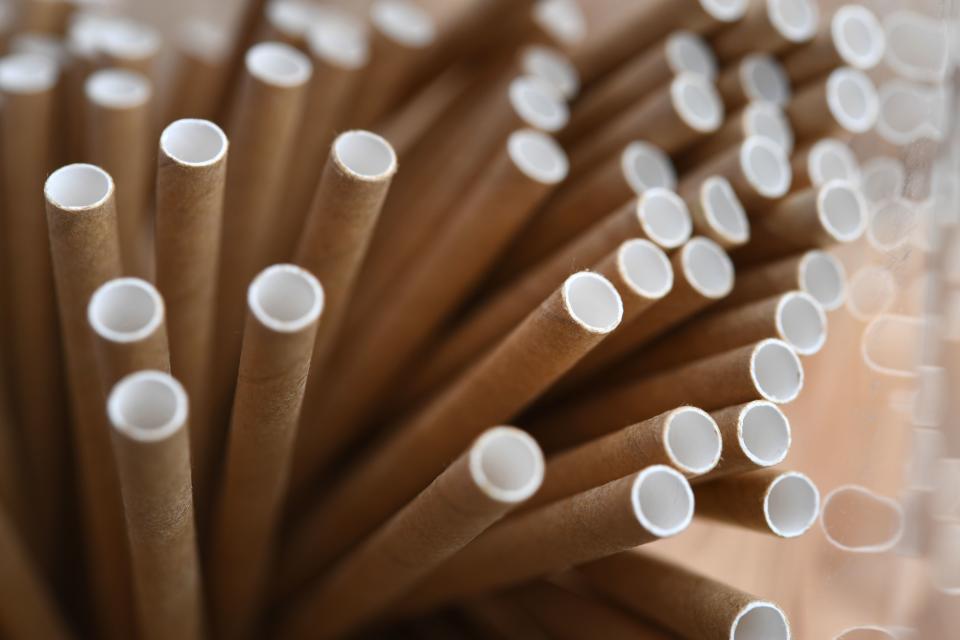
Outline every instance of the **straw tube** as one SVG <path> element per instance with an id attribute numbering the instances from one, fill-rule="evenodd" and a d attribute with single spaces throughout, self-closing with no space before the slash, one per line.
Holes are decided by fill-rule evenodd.
<path id="1" fill-rule="evenodd" d="M 792 538 L 804 534 L 816 520 L 819 514 L 820 497 L 817 488 L 807 476 L 799 472 L 766 469 L 709 481 L 696 485 L 697 515 L 770 534 L 783 538 Z"/>
<path id="2" fill-rule="evenodd" d="M 677 165 L 682 169 L 695 167 L 708 161 L 730 147 L 740 144 L 749 137 L 756 136 L 767 138 L 781 147 L 788 158 L 793 150 L 793 135 L 789 122 L 780 107 L 770 102 L 752 101 L 739 111 L 732 114 L 720 129 L 683 154 Z"/>
<path id="3" fill-rule="evenodd" d="M 813 186 L 819 187 L 831 180 L 844 180 L 856 184 L 860 182 L 860 168 L 858 162 L 849 145 L 835 138 L 824 138 L 809 143 L 796 151 L 792 159 L 793 179 L 791 189 L 797 191 Z"/>
<path id="4" fill-rule="evenodd" d="M 92 294 L 102 284 L 121 275 L 113 180 L 103 169 L 87 164 L 72 164 L 58 169 L 48 177 L 44 188 L 53 270 L 67 370 L 74 430 L 74 444 L 78 456 L 81 496 L 90 566 L 99 568 L 91 576 L 100 633 L 109 638 L 129 638 L 134 632 L 129 568 L 121 500 L 102 400 L 106 394 L 97 375 L 90 375 L 97 367 L 96 349 L 86 316 L 86 308 Z"/>
<path id="5" fill-rule="evenodd" d="M 153 223 L 148 206 L 148 199 L 153 161 L 150 138 L 153 134 L 152 111 L 154 107 L 152 87 L 149 78 L 137 72 L 114 68 L 96 71 L 87 78 L 85 85 L 87 127 L 87 156 L 91 162 L 109 172 L 116 182 L 116 198 L 122 263 L 126 274 L 148 279 L 153 277 L 154 265 L 152 234 Z"/>
<path id="6" fill-rule="evenodd" d="M 320 317 L 325 305 L 324 291 L 315 277 L 305 270 L 292 265 L 274 265 L 261 272 L 248 288 L 248 311 L 222 482 L 214 516 L 210 552 L 210 594 L 215 626 L 225 638 L 251 637 L 262 611 L 262 592 L 273 550 L 275 532 L 280 519 L 305 384 Z"/>
<path id="7" fill-rule="evenodd" d="M 168 99 L 163 108 L 164 117 L 163 123 L 185 118 L 200 118 L 209 119 L 216 116 L 217 102 L 227 77 L 228 44 L 226 29 L 220 24 L 195 18 L 188 18 L 177 30 L 173 43 L 174 53 Z"/>
<path id="8" fill-rule="evenodd" d="M 527 406 L 586 353 L 619 325 L 623 309 L 620 297 L 607 279 L 587 271 L 571 275 L 564 284 L 479 362 L 395 431 L 393 436 L 352 469 L 332 491 L 296 528 L 282 551 L 280 561 L 281 584 L 295 587 L 385 520 L 437 476 L 447 462 L 484 428 L 514 415 Z M 522 362 L 525 376 L 511 375 Z M 337 521 L 338 527 L 329 527 L 331 521 Z"/>
<path id="9" fill-rule="evenodd" d="M 753 101 L 769 102 L 783 108 L 791 99 L 791 83 L 778 59 L 770 55 L 761 53 L 750 53 L 735 63 L 727 66 L 717 80 L 717 87 L 727 112 L 733 112 Z"/>
<path id="10" fill-rule="evenodd" d="M 847 135 L 864 133 L 874 127 L 879 111 L 879 101 L 874 83 L 862 72 L 849 67 L 841 67 L 831 72 L 827 77 L 807 84 L 795 96 L 786 109 L 797 140 L 807 140 L 835 132 Z"/>
<path id="11" fill-rule="evenodd" d="M 709 176 L 703 180 L 697 189 L 688 189 L 684 195 L 690 213 L 695 232 L 716 242 L 719 246 L 729 249 L 746 244 L 750 238 L 750 224 L 743 207 L 728 179 L 720 176 Z"/>
<path id="12" fill-rule="evenodd" d="M 185 119 L 176 121 L 167 126 L 160 136 L 156 185 L 156 222 L 157 284 L 166 304 L 171 370 L 192 397 L 195 415 L 206 415 L 213 353 L 217 277 L 227 164 L 228 139 L 217 125 L 207 120 Z M 207 495 L 207 472 L 203 466 L 210 458 L 212 431 L 208 424 L 197 420 L 190 429 L 191 457 L 196 493 L 201 497 Z"/>
<path id="13" fill-rule="evenodd" d="M 738 273 L 732 292 L 716 305 L 718 309 L 734 308 L 778 294 L 793 290 L 800 290 L 810 295 L 827 311 L 834 311 L 842 305 L 845 297 L 846 277 L 842 263 L 832 255 L 819 250 L 811 250 L 747 269 Z"/>
<path id="14" fill-rule="evenodd" d="M 87 317 L 96 339 L 98 363 L 104 388 L 110 388 L 123 377 L 140 370 L 152 369 L 170 372 L 170 363 L 163 300 L 154 286 L 142 279 L 125 277 L 111 280 L 105 283 L 94 292 L 87 307 Z"/>
<path id="15" fill-rule="evenodd" d="M 335 637 L 355 628 L 380 612 L 436 567 L 465 547 L 492 524 L 536 492 L 543 478 L 544 468 L 542 453 L 534 440 L 521 430 L 510 427 L 494 427 L 481 434 L 468 449 L 412 501 L 357 549 L 340 561 L 334 569 L 294 605 L 294 609 L 282 626 L 280 637 Z M 430 531 L 430 536 L 422 537 L 422 531 Z"/>
<path id="16" fill-rule="evenodd" d="M 812 40 L 784 58 L 783 65 L 794 86 L 799 86 L 837 67 L 846 65 L 864 71 L 874 68 L 883 57 L 886 46 L 884 31 L 875 14 L 868 8 L 859 4 L 847 4 L 840 7 Z"/>
<path id="17" fill-rule="evenodd" d="M 485 533 L 433 573 L 401 603 L 400 609 L 405 612 L 424 611 L 451 600 L 514 584 L 681 533 L 690 523 L 694 510 L 694 499 L 688 482 L 678 471 L 662 465 L 652 465 L 639 472 L 613 481 L 536 510 L 509 519 Z"/>
<path id="18" fill-rule="evenodd" d="M 776 605 L 648 554 L 627 552 L 578 567 L 576 574 L 585 578 L 590 586 L 630 611 L 653 621 L 689 640 L 790 640 L 791 634 L 789 623 L 783 610 Z"/>
<path id="19" fill-rule="evenodd" d="M 732 475 L 780 464 L 786 457 L 791 445 L 791 430 L 789 420 L 778 406 L 766 400 L 757 400 L 714 411 L 711 415 L 718 427 L 723 441 L 723 450 L 718 463 L 711 471 L 697 478 L 696 482 L 719 477 Z"/>
<path id="20" fill-rule="evenodd" d="M 141 74 L 153 84 L 157 71 L 157 63 L 163 42 L 161 35 L 153 26 L 141 21 L 123 17 L 114 16 L 103 20 L 99 27 L 96 57 L 99 66 L 124 69 Z"/>
<path id="21" fill-rule="evenodd" d="M 816 0 L 763 0 L 752 2 L 743 19 L 717 34 L 710 42 L 718 59 L 725 63 L 731 62 L 753 51 L 758 51 L 773 54 L 779 54 L 790 50 L 813 39 L 816 34 L 819 20 L 819 9 Z"/>
<path id="22" fill-rule="evenodd" d="M 140 636 L 147 639 L 174 638 L 202 638 L 204 625 L 191 482 L 187 429 L 188 403 L 186 393 L 177 381 L 167 374 L 154 370 L 144 370 L 125 377 L 112 388 L 107 401 L 107 410 L 112 427 L 112 441 L 123 497 L 134 578 L 133 583 L 140 619 Z"/>
<path id="23" fill-rule="evenodd" d="M 724 111 L 719 95 L 711 82 L 698 74 L 690 72 L 684 72 L 677 75 L 671 82 L 636 105 L 625 111 L 572 149 L 571 154 L 571 175 L 580 176 L 593 166 L 606 160 L 633 140 L 643 139 L 657 146 L 671 156 L 682 152 L 704 136 L 718 130 L 723 121 Z"/>
<path id="24" fill-rule="evenodd" d="M 542 506 L 631 474 L 652 464 L 660 464 L 670 466 L 689 478 L 708 473 L 715 468 L 720 460 L 722 444 L 720 431 L 712 418 L 703 411 L 694 407 L 684 406 L 667 412 L 554 455 L 549 458 L 542 488 L 523 508 L 526 509 Z"/>

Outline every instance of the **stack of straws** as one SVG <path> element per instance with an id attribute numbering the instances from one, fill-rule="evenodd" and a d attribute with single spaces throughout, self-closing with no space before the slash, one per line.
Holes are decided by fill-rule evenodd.
<path id="1" fill-rule="evenodd" d="M 819 515 L 819 491 L 803 473 L 780 469 L 791 443 L 790 425 L 778 405 L 794 400 L 804 384 L 801 358 L 822 349 L 829 312 L 844 300 L 844 271 L 826 247 L 859 239 L 868 222 L 857 162 L 846 141 L 873 128 L 880 106 L 867 71 L 884 55 L 884 33 L 875 15 L 858 5 L 819 8 L 814 0 L 668 0 L 583 2 L 472 0 L 421 7 L 409 0 L 376 0 L 365 19 L 326 6 L 291 0 L 251 0 L 232 39 L 208 24 L 192 23 L 177 46 L 172 78 L 161 84 L 155 67 L 162 41 L 151 26 L 58 0 L 27 0 L 6 40 L 0 65 L 2 194 L 2 510 L 0 514 L 0 629 L 7 638 L 313 638 L 414 633 L 437 612 L 505 592 L 531 624 L 529 637 L 788 639 L 791 626 L 779 605 L 632 549 L 683 532 L 696 515 L 788 538 L 802 535 Z"/>

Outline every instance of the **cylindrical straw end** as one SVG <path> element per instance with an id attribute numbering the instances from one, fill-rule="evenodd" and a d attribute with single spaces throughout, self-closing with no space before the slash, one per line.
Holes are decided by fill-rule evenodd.
<path id="1" fill-rule="evenodd" d="M 92 296 L 87 309 L 88 320 L 95 333 L 101 338 L 112 342 L 129 343 L 141 341 L 154 334 L 164 321 L 164 304 L 161 295 L 153 285 L 139 278 L 126 277 L 108 281 L 98 288 Z"/>
<path id="2" fill-rule="evenodd" d="M 110 175 L 101 168 L 91 164 L 77 163 L 58 168 L 47 178 L 44 189 L 45 198 L 50 205 L 63 211 L 76 212 L 95 209 L 104 205 L 114 193 L 114 184 Z"/>
<path id="3" fill-rule="evenodd" d="M 806 532 L 816 520 L 819 514 L 820 498 L 818 489 L 808 477 L 798 472 L 785 472 L 777 477 L 768 487 L 763 504 L 764 516 L 770 530 L 779 537 L 790 538 L 799 536 Z"/>
<path id="4" fill-rule="evenodd" d="M 111 390 L 107 403 L 107 414 L 114 429 L 132 440 L 144 443 L 158 442 L 167 439 L 185 426 L 188 415 L 188 399 L 185 391 L 178 381 L 168 374 L 153 369 L 134 373 L 120 380 Z"/>
<path id="5" fill-rule="evenodd" d="M 169 124 L 161 133 L 159 145 L 162 153 L 176 163 L 190 167 L 202 167 L 214 165 L 226 156 L 228 149 L 228 139 L 220 127 L 211 121 L 200 119 L 180 119 Z"/>
<path id="6" fill-rule="evenodd" d="M 306 270 L 291 264 L 280 264 L 268 267 L 255 278 L 248 289 L 248 305 L 251 312 L 261 324 L 278 333 L 296 333 L 308 327 L 319 319 L 324 307 L 324 291 L 318 280 Z"/>
<path id="7" fill-rule="evenodd" d="M 511 504 L 519 504 L 531 497 L 539 488 L 542 483 L 544 475 L 544 460 L 542 452 L 536 441 L 527 433 L 514 427 L 498 426 L 485 431 L 472 445 L 469 455 L 470 472 L 477 486 L 490 498 L 499 502 Z"/>
<path id="8" fill-rule="evenodd" d="M 653 465 L 638 473 L 632 486 L 631 496 L 635 516 L 645 529 L 654 536 L 662 538 L 679 534 L 689 526 L 694 512 L 694 497 L 688 481 L 677 471 L 664 465 Z"/>

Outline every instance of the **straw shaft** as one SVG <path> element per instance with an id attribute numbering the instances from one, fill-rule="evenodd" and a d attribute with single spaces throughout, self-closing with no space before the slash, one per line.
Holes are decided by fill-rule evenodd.
<path id="1" fill-rule="evenodd" d="M 809 251 L 796 254 L 738 271 L 734 287 L 728 296 L 717 303 L 714 309 L 719 311 L 741 307 L 751 303 L 793 290 L 803 289 L 805 284 L 803 280 L 803 264 L 814 251 Z"/>
<path id="2" fill-rule="evenodd" d="M 751 1 L 746 13 L 740 20 L 719 32 L 711 39 L 711 44 L 719 61 L 729 63 L 755 51 L 777 54 L 783 53 L 796 47 L 798 43 L 787 38 L 773 23 L 768 12 L 769 3 L 765 0 Z"/>
<path id="3" fill-rule="evenodd" d="M 744 422 L 750 411 L 763 406 L 762 403 L 750 402 L 728 407 L 714 411 L 710 414 L 720 430 L 723 446 L 720 460 L 716 467 L 708 473 L 698 477 L 694 482 L 699 483 L 725 476 L 731 476 L 757 470 L 769 466 L 746 454 L 742 442 L 747 436 Z M 789 445 L 789 437 L 786 444 Z"/>
<path id="4" fill-rule="evenodd" d="M 163 122 L 168 123 L 183 118 L 199 118 L 210 119 L 215 117 L 221 92 L 227 79 L 228 67 L 227 51 L 218 47 L 211 47 L 209 42 L 210 38 L 206 32 L 198 30 L 203 39 L 189 40 L 189 35 L 184 35 L 175 43 L 175 47 L 168 98 L 164 111 L 165 116 Z M 204 28 L 214 28 L 204 23 L 199 23 Z"/>
<path id="5" fill-rule="evenodd" d="M 442 118 L 444 114 L 451 110 L 470 88 L 470 77 L 462 68 L 452 67 L 423 88 L 400 108 L 388 116 L 378 128 L 383 137 L 389 141 L 399 156 L 405 158 Z"/>

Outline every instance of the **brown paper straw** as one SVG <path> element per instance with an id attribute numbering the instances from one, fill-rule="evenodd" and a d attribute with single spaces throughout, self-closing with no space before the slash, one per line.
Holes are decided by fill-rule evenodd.
<path id="1" fill-rule="evenodd" d="M 745 56 L 735 63 L 727 65 L 717 80 L 717 87 L 727 112 L 731 114 L 752 101 L 763 101 L 772 103 L 782 108 L 789 102 L 791 95 L 791 84 L 781 63 L 771 55 L 759 53 L 752 53 Z"/>
<path id="2" fill-rule="evenodd" d="M 845 135 L 864 133 L 872 128 L 878 118 L 879 102 L 874 84 L 864 73 L 848 67 L 841 67 L 831 72 L 828 77 L 807 84 L 794 97 L 785 109 L 791 123 L 797 140 L 809 140 L 836 132 Z"/>
<path id="3" fill-rule="evenodd" d="M 752 472 L 709 481 L 696 485 L 697 515 L 711 519 L 771 534 L 784 538 L 792 538 L 804 534 L 816 520 L 819 513 L 819 492 L 810 479 L 798 472 L 765 469 Z"/>
<path id="4" fill-rule="evenodd" d="M 674 75 L 685 72 L 698 73 L 709 81 L 713 80 L 716 74 L 716 62 L 708 45 L 696 34 L 684 30 L 672 33 L 597 82 L 577 103 L 569 124 L 560 135 L 561 142 L 568 143 L 578 140 L 590 132 L 600 130 L 605 123 L 631 107 L 648 95 L 669 84 Z"/>
<path id="5" fill-rule="evenodd" d="M 544 465 L 541 451 L 534 440 L 524 432 L 510 427 L 496 427 L 486 431 L 430 485 L 355 551 L 346 557 L 297 603 L 283 624 L 279 637 L 336 637 L 369 620 L 443 562 L 454 555 L 515 506 L 522 503 L 537 491 L 543 478 Z"/>
<path id="6" fill-rule="evenodd" d="M 548 83 L 569 102 L 577 98 L 580 90 L 580 83 L 579 74 L 572 62 L 566 55 L 556 48 L 539 44 L 530 44 L 523 47 L 519 54 L 519 66 L 523 73 L 540 78 Z"/>
<path id="7" fill-rule="evenodd" d="M 14 417 L 8 392 L 0 392 L 0 510 L 5 509 L 11 524 L 21 530 L 26 521 L 27 507 L 27 498 L 24 485 L 27 478 L 20 462 L 21 451 L 16 438 Z M 9 389 L 6 383 L 7 376 L 5 368 L 0 367 L 0 383 L 4 384 L 4 390 Z"/>
<path id="8" fill-rule="evenodd" d="M 215 625 L 219 634 L 229 638 L 253 637 L 261 613 L 263 590 L 289 475 L 290 462 L 304 390 L 319 319 L 325 305 L 324 292 L 316 278 L 306 271 L 293 265 L 274 265 L 261 272 L 249 287 L 247 319 L 223 476 L 214 520 L 210 550 L 210 594 Z"/>
<path id="9" fill-rule="evenodd" d="M 695 188 L 688 188 L 684 194 L 685 200 L 691 215 L 694 231 L 714 241 L 722 247 L 729 249 L 746 244 L 750 238 L 750 224 L 742 205 L 728 179 L 720 176 L 708 176 Z"/>
<path id="10" fill-rule="evenodd" d="M 846 4 L 837 9 L 828 22 L 823 25 L 813 40 L 787 55 L 782 64 L 795 87 L 808 82 L 836 67 L 846 65 L 863 70 L 868 70 L 876 66 L 883 56 L 885 48 L 885 37 L 883 29 L 875 14 L 865 6 L 854 4 Z"/>
<path id="11" fill-rule="evenodd" d="M 710 40 L 718 59 L 726 64 L 754 51 L 780 54 L 812 40 L 816 34 L 819 20 L 819 8 L 816 0 L 761 0 L 752 2 L 743 19 L 720 32 Z"/>
<path id="12" fill-rule="evenodd" d="M 793 135 L 789 122 L 781 109 L 773 103 L 753 101 L 731 115 L 720 129 L 686 152 L 678 162 L 678 167 L 685 169 L 701 165 L 730 147 L 738 145 L 751 136 L 760 136 L 771 140 L 782 148 L 785 154 L 789 157 L 793 149 Z"/>
<path id="13" fill-rule="evenodd" d="M 678 188 L 680 194 L 687 198 L 708 176 L 721 176 L 729 181 L 741 203 L 748 214 L 763 214 L 770 205 L 788 192 L 792 177 L 789 159 L 784 150 L 770 139 L 760 136 L 751 136 L 742 142 L 723 151 L 685 174 Z"/>
<path id="14" fill-rule="evenodd" d="M 622 314 L 622 301 L 611 284 L 602 277 L 585 271 L 569 277 L 564 284 L 491 352 L 400 428 L 396 434 L 351 471 L 323 502 L 302 521 L 280 553 L 280 585 L 297 586 L 386 519 L 438 475 L 446 461 L 463 449 L 483 428 L 517 414 L 619 324 Z M 524 376 L 511 375 L 522 362 Z"/>
<path id="15" fill-rule="evenodd" d="M 316 25 L 342 18 L 349 19 L 350 15 L 334 6 L 318 4 L 302 0 L 273 0 L 265 6 L 256 41 L 279 41 L 306 52 L 308 48 L 307 41 L 309 31 Z"/>
<path id="16" fill-rule="evenodd" d="M 86 308 L 91 295 L 102 284 L 121 275 L 113 183 L 110 175 L 93 165 L 75 164 L 60 168 L 48 177 L 44 189 L 53 268 L 67 368 L 74 432 L 74 445 L 78 458 L 83 522 L 86 534 L 89 566 L 98 567 L 90 575 L 100 634 L 112 638 L 130 638 L 134 631 L 129 566 L 120 492 L 102 400 L 105 393 L 95 372 L 97 365 L 94 341 L 86 317 Z"/>
<path id="17" fill-rule="evenodd" d="M 95 336 L 99 368 L 104 388 L 110 388 L 123 377 L 140 370 L 152 369 L 170 372 L 170 362 L 165 321 L 163 300 L 157 290 L 149 283 L 140 279 L 127 277 L 110 280 L 97 289 L 91 297 L 87 309 L 87 318 Z"/>
<path id="18" fill-rule="evenodd" d="M 140 636 L 146 639 L 202 638 L 204 623 L 190 474 L 189 443 L 187 434 L 188 402 L 184 389 L 170 375 L 154 370 L 144 370 L 125 377 L 113 387 L 107 401 L 107 410 L 112 427 L 112 439 L 123 496 L 134 579 L 134 591 L 140 617 Z"/>
<path id="19" fill-rule="evenodd" d="M 626 608 L 671 630 L 688 640 L 791 640 L 790 626 L 785 614 L 778 606 L 664 560 L 640 553 L 622 553 L 581 566 L 576 573 L 586 579 L 592 587 Z"/>
<path id="20" fill-rule="evenodd" d="M 764 399 L 780 404 L 790 402 L 796 398 L 803 386 L 803 367 L 798 357 L 786 343 L 775 339 L 766 339 L 756 343 L 715 355 L 651 376 L 603 387 L 589 394 L 574 397 L 539 415 L 531 427 L 532 431 L 550 430 L 574 434 L 572 441 L 582 440 L 581 434 L 597 435 L 606 433 L 680 405 L 690 404 L 709 411 L 756 399 Z"/>
<path id="21" fill-rule="evenodd" d="M 401 603 L 400 609 L 405 612 L 424 611 L 451 600 L 518 583 L 680 533 L 688 526 L 694 511 L 694 499 L 687 480 L 671 467 L 653 465 L 637 473 L 575 495 L 548 506 L 512 518 L 492 528 L 435 571 Z"/>
<path id="22" fill-rule="evenodd" d="M 11 640 L 32 640 L 40 638 L 54 640 L 68 640 L 73 637 L 61 617 L 54 599 L 38 570 L 30 562 L 30 553 L 21 541 L 9 516 L 5 504 L 0 509 L 0 631 Z"/>
<path id="23" fill-rule="evenodd" d="M 695 482 L 736 474 L 776 465 L 782 462 L 786 457 L 791 445 L 791 431 L 789 421 L 778 406 L 766 400 L 758 400 L 714 411 L 711 415 L 719 428 L 723 442 L 723 450 L 718 464 L 709 472 L 697 478 Z"/>
<path id="24" fill-rule="evenodd" d="M 218 24 L 189 17 L 177 29 L 173 44 L 175 50 L 167 102 L 163 110 L 163 122 L 167 123 L 184 118 L 200 118 L 209 119 L 215 117 L 222 88 L 227 79 L 229 46 L 228 33 Z"/>
<path id="25" fill-rule="evenodd" d="M 348 440 L 376 406 L 369 401 L 387 390 L 394 378 L 480 281 L 518 228 L 555 185 L 565 177 L 567 168 L 566 155 L 549 136 L 532 130 L 521 130 L 511 134 L 504 149 L 492 160 L 481 182 L 464 197 L 453 217 L 455 224 L 447 225 L 411 270 L 393 287 L 368 321 L 361 344 L 353 345 L 345 362 L 336 361 L 337 376 L 324 391 L 325 406 L 318 416 L 305 410 L 305 425 L 298 447 L 295 475 L 324 461 Z"/>
<path id="26" fill-rule="evenodd" d="M 152 280 L 155 271 L 152 239 L 153 221 L 148 208 L 148 199 L 153 163 L 151 138 L 153 134 L 153 89 L 148 78 L 139 73 L 122 69 L 104 69 L 90 74 L 85 83 L 88 157 L 91 162 L 101 167 L 113 176 L 117 186 L 116 196 L 118 225 L 121 243 L 121 256 L 125 274 Z"/>
<path id="27" fill-rule="evenodd" d="M 844 302 L 846 275 L 842 264 L 838 259 L 823 251 L 811 250 L 738 272 L 733 291 L 724 299 L 717 304 L 718 309 L 733 308 L 777 294 L 793 290 L 801 290 L 812 296 L 828 311 L 836 310 Z"/>
<path id="28" fill-rule="evenodd" d="M 660 464 L 670 466 L 689 478 L 710 472 L 719 463 L 722 447 L 721 434 L 714 420 L 705 412 L 694 407 L 680 407 L 550 457 L 546 469 L 543 485 L 538 493 L 525 505 L 524 509 L 542 506 L 634 473 L 652 464 Z"/>
<path id="29" fill-rule="evenodd" d="M 458 102 L 468 91 L 471 85 L 471 77 L 463 68 L 451 67 L 448 71 L 438 76 L 403 105 L 389 114 L 377 127 L 382 136 L 390 142 L 399 157 L 404 158 L 411 154 L 422 138 L 426 137 L 436 124 L 446 114 L 450 113 Z"/>
<path id="30" fill-rule="evenodd" d="M 672 81 L 610 121 L 571 150 L 571 176 L 580 176 L 595 165 L 605 161 L 634 139 L 643 139 L 657 146 L 669 155 L 680 153 L 704 136 L 717 130 L 723 122 L 723 105 L 712 83 L 698 74 L 684 71 L 676 76 Z"/>
<path id="31" fill-rule="evenodd" d="M 854 154 L 847 144 L 835 138 L 824 138 L 811 142 L 796 150 L 791 160 L 793 176 L 791 190 L 798 191 L 813 186 L 818 187 L 833 179 L 840 179 L 856 183 L 860 182 L 860 167 Z"/>
<path id="32" fill-rule="evenodd" d="M 218 100 L 217 115 L 221 120 L 228 115 L 244 70 L 245 56 L 247 51 L 256 41 L 256 37 L 260 29 L 268 0 L 248 0 L 236 19 L 234 30 L 231 39 L 229 53 L 227 57 L 225 82 L 221 85 L 221 92 Z"/>
<path id="33" fill-rule="evenodd" d="M 62 35 L 66 29 L 76 4 L 67 0 L 26 0 L 19 4 L 19 12 L 16 17 L 18 30 L 22 32 Z"/>
<path id="34" fill-rule="evenodd" d="M 123 17 L 110 17 L 102 21 L 97 46 L 97 58 L 100 66 L 121 68 L 142 74 L 155 84 L 158 60 L 162 45 L 162 38 L 159 32 L 147 23 Z"/>
<path id="35" fill-rule="evenodd" d="M 0 114 L 0 163 L 2 167 L 2 236 L 6 282 L 4 313 L 10 325 L 3 340 L 5 355 L 13 364 L 10 403 L 15 403 L 21 422 L 30 427 L 20 430 L 26 459 L 20 464 L 31 489 L 30 503 L 34 517 L 26 541 L 39 553 L 43 568 L 53 559 L 57 545 L 53 538 L 59 529 L 66 498 L 67 440 L 61 358 L 48 235 L 38 194 L 52 165 L 57 68 L 50 60 L 31 54 L 9 55 L 0 62 L 0 94 L 3 104 Z"/>
<path id="36" fill-rule="evenodd" d="M 186 119 L 172 122 L 160 135 L 156 188 L 156 224 L 157 286 L 166 302 L 171 370 L 193 399 L 194 415 L 207 415 L 206 407 L 213 352 L 217 274 L 227 166 L 228 141 L 222 130 L 215 124 L 205 120 Z M 208 424 L 197 420 L 190 430 L 191 447 L 195 493 L 202 505 L 210 492 L 208 470 L 204 465 L 210 464 L 213 431 Z"/>

